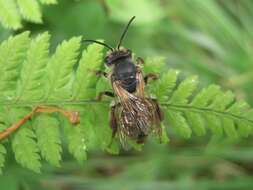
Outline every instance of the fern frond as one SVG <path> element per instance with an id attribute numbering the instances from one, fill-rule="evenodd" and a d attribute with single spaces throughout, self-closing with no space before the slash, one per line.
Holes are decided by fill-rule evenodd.
<path id="1" fill-rule="evenodd" d="M 42 23 L 42 16 L 39 5 L 37 1 L 38 0 L 17 0 L 17 2 L 20 12 L 24 19 L 35 22 L 36 23 Z"/>
<path id="2" fill-rule="evenodd" d="M 75 37 L 59 45 L 53 55 L 49 58 L 49 33 L 44 33 L 33 39 L 28 38 L 30 33 L 26 32 L 15 37 L 11 37 L 0 45 L 0 133 L 21 119 L 35 107 L 39 105 L 56 106 L 69 110 L 80 111 L 80 124 L 72 125 L 65 119 L 57 114 L 38 113 L 33 116 L 32 121 L 28 121 L 9 137 L 9 141 L 3 141 L 3 143 L 11 143 L 16 160 L 23 166 L 39 173 L 41 166 L 41 157 L 56 167 L 60 165 L 62 148 L 61 137 L 62 130 L 70 152 L 80 163 L 86 160 L 87 153 L 90 149 L 97 148 L 114 154 L 119 152 L 119 147 L 115 139 L 112 139 L 112 131 L 109 127 L 109 116 L 110 106 L 107 100 L 99 103 L 94 100 L 96 94 L 104 90 L 112 90 L 109 81 L 96 76 L 96 71 L 103 69 L 103 47 L 92 43 L 83 53 L 79 61 L 80 37 Z M 223 92 L 219 86 L 211 85 L 199 91 L 197 76 L 191 76 L 184 79 L 177 70 L 170 70 L 166 71 L 164 59 L 156 58 L 148 60 L 143 69 L 145 74 L 154 72 L 160 76 L 158 80 L 150 82 L 146 90 L 147 96 L 156 96 L 165 114 L 165 121 L 161 126 L 163 132 L 159 140 L 166 144 L 169 140 L 166 126 L 168 122 L 176 134 L 189 139 L 193 133 L 199 136 L 204 136 L 209 129 L 214 135 L 221 137 L 225 134 L 228 138 L 235 139 L 247 136 L 252 133 L 253 121 L 253 110 L 245 101 L 236 101 L 232 91 Z M 2 143 L 0 145 L 0 168 L 3 168 L 6 151 Z"/>
<path id="3" fill-rule="evenodd" d="M 2 23 L 4 27 L 9 28 L 17 29 L 21 28 L 21 20 L 16 4 L 14 0 L 7 0 L 9 1 L 4 0 L 0 0 L 0 22 Z"/>

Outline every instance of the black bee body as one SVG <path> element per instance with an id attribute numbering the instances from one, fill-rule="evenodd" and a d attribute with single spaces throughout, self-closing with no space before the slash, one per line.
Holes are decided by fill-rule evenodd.
<path id="1" fill-rule="evenodd" d="M 120 81 L 121 85 L 124 89 L 130 93 L 134 93 L 136 91 L 137 83 L 136 75 L 137 71 L 136 65 L 133 63 L 132 56 L 130 51 L 125 49 L 120 50 L 116 51 L 108 56 L 105 61 L 108 66 L 113 65 L 114 65 L 112 77 L 111 78 L 112 82 L 116 81 Z M 115 58 L 116 56 L 116 60 Z"/>

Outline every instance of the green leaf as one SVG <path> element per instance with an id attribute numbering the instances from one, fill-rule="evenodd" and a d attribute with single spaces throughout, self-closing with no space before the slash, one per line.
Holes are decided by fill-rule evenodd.
<path id="1" fill-rule="evenodd" d="M 81 37 L 75 37 L 67 41 L 63 41 L 61 45 L 58 46 L 55 53 L 51 59 L 48 65 L 47 71 L 48 75 L 49 84 L 47 92 L 47 99 L 55 99 L 60 98 L 69 99 L 71 94 L 71 90 L 69 89 L 71 84 L 71 80 L 73 73 L 73 68 L 77 60 L 78 52 L 80 45 Z"/>
<path id="2" fill-rule="evenodd" d="M 164 15 L 162 9 L 160 5 L 157 1 L 147 0 L 137 0 L 139 1 L 131 0 L 126 1 L 110 0 L 106 0 L 106 2 L 109 7 L 111 13 L 111 17 L 117 20 L 121 21 L 125 23 L 130 19 L 130 15 L 134 15 L 138 18 L 137 22 L 143 24 L 147 24 L 151 22 L 157 21 L 163 18 Z"/>
<path id="3" fill-rule="evenodd" d="M 49 115 L 41 115 L 35 118 L 34 125 L 35 127 L 38 144 L 38 146 L 41 152 L 42 157 L 46 160 L 51 164 L 55 166 L 60 166 L 62 148 L 61 147 L 61 143 L 59 127 L 59 123 L 56 118 L 53 117 Z"/>
<path id="4" fill-rule="evenodd" d="M 87 47 L 87 50 L 83 50 L 82 57 L 77 68 L 75 80 L 73 86 L 73 90 L 72 99 L 79 99 L 92 98 L 94 97 L 96 93 L 95 89 L 98 78 L 96 75 L 96 71 L 101 70 L 103 66 L 102 64 L 103 56 L 103 52 L 102 54 L 103 47 L 100 45 L 96 44 L 92 44 Z"/>
<path id="5" fill-rule="evenodd" d="M 206 134 L 205 125 L 205 121 L 202 115 L 194 113 L 189 112 L 185 112 L 185 116 L 186 114 L 187 121 L 197 136 L 202 136 Z"/>
<path id="6" fill-rule="evenodd" d="M 0 0 L 0 21 L 4 26 L 8 28 L 12 28 L 16 30 L 17 29 L 21 28 L 21 18 L 20 18 L 16 4 L 14 0 L 7 0 L 9 1 L 4 0 Z"/>
<path id="7" fill-rule="evenodd" d="M 11 100 L 14 96 L 20 69 L 22 63 L 24 62 L 26 54 L 30 41 L 28 37 L 29 36 L 29 32 L 25 32 L 21 34 L 14 37 L 10 37 L 8 40 L 3 42 L 0 47 L 0 91 L 2 92 L 0 98 L 1 99 L 7 100 Z"/>
<path id="8" fill-rule="evenodd" d="M 41 23 L 42 21 L 42 17 L 39 5 L 37 1 L 38 0 L 17 0 L 17 3 L 19 7 L 21 15 L 25 18 L 24 19 L 32 21 L 36 23 Z"/>
<path id="9" fill-rule="evenodd" d="M 5 155 L 7 152 L 4 146 L 5 145 L 0 144 L 0 174 L 2 174 L 2 168 L 4 167 L 5 159 Z"/>
<path id="10" fill-rule="evenodd" d="M 37 36 L 36 39 L 32 40 L 32 41 L 27 53 L 27 57 L 24 63 L 21 71 L 20 82 L 18 88 L 18 90 L 17 99 L 22 100 L 38 100 L 42 98 L 44 94 L 45 90 L 44 88 L 46 80 L 45 76 L 46 72 L 46 66 L 48 61 L 49 47 L 49 37 L 50 37 L 48 33 L 44 33 L 42 34 Z"/>
<path id="11" fill-rule="evenodd" d="M 196 95 L 191 103 L 192 106 L 197 106 L 195 107 L 201 106 L 205 107 L 206 106 L 217 96 L 220 91 L 220 87 L 216 85 L 211 85 L 206 88 L 202 89 L 201 92 L 200 92 Z"/>
<path id="12" fill-rule="evenodd" d="M 198 83 L 197 77 L 195 75 L 184 80 L 178 87 L 174 92 L 170 100 L 171 103 L 176 104 L 186 104 L 188 101 L 189 96 L 191 96 L 193 92 L 196 88 Z"/>
<path id="13" fill-rule="evenodd" d="M 38 145 L 37 144 L 34 139 L 36 137 L 34 133 L 31 129 L 27 128 L 22 128 L 16 133 L 12 141 L 12 148 L 15 155 L 16 161 L 23 166 L 36 172 L 40 172 L 41 165 L 40 161 L 40 157 L 38 153 L 39 151 Z"/>
<path id="14" fill-rule="evenodd" d="M 41 0 L 39 1 L 43 4 L 49 4 L 47 5 L 52 4 L 57 4 L 57 0 Z"/>
<path id="15" fill-rule="evenodd" d="M 86 141 L 83 128 L 85 126 L 83 126 L 79 124 L 75 126 L 68 124 L 70 123 L 65 122 L 64 131 L 66 137 L 68 142 L 68 147 L 69 151 L 79 163 L 83 163 L 87 158 L 87 157 L 86 153 L 87 149 Z"/>
<path id="16" fill-rule="evenodd" d="M 160 101 L 164 101 L 168 100 L 169 96 L 174 89 L 174 88 L 176 84 L 177 77 L 179 73 L 177 70 L 169 70 L 168 72 L 164 74 L 152 85 L 150 89 L 151 93 L 156 95 L 157 99 Z"/>
<path id="17" fill-rule="evenodd" d="M 182 113 L 172 111 L 168 110 L 166 114 L 166 115 L 168 118 L 169 122 L 171 125 L 175 130 L 177 134 L 184 138 L 190 138 L 192 133 L 191 129 L 188 124 L 185 118 L 182 114 Z"/>
<path id="18" fill-rule="evenodd" d="M 163 57 L 156 56 L 158 57 L 150 57 L 145 60 L 144 67 L 143 69 L 145 74 L 150 73 L 155 73 L 160 74 L 160 73 L 162 69 L 165 65 L 165 58 Z"/>
<path id="19" fill-rule="evenodd" d="M 162 135 L 160 140 L 162 144 L 167 144 L 169 141 L 169 137 L 168 137 L 166 128 L 164 124 L 162 122 L 161 126 L 162 130 Z"/>
<path id="20" fill-rule="evenodd" d="M 219 86 L 215 85 L 210 85 L 209 87 L 202 89 L 202 91 L 195 96 L 191 103 L 192 106 L 199 107 L 206 107 L 220 91 L 220 90 Z M 205 135 L 206 132 L 205 127 L 205 120 L 203 116 L 199 114 L 190 112 L 185 112 L 186 117 L 189 124 L 192 128 L 196 135 L 201 136 Z M 212 123 L 212 126 L 215 126 L 215 123 Z M 210 117 L 209 121 L 211 119 Z"/>

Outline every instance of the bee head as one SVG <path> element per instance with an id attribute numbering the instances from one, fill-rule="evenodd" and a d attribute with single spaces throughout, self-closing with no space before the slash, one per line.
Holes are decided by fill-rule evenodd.
<path id="1" fill-rule="evenodd" d="M 132 58 L 132 54 L 131 50 L 121 47 L 120 48 L 112 51 L 108 51 L 107 54 L 107 55 L 104 60 L 104 61 L 107 66 L 111 66 L 116 63 L 120 60 L 125 59 Z"/>

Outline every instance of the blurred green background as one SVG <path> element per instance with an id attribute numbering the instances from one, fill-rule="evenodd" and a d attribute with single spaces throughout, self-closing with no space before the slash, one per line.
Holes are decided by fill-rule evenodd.
<path id="1" fill-rule="evenodd" d="M 198 74 L 203 86 L 213 83 L 218 83 L 225 89 L 232 89 L 239 99 L 244 98 L 253 106 L 253 0 L 247 0 L 59 0 L 58 5 L 42 6 L 43 18 L 43 24 L 24 23 L 24 27 L 20 30 L 14 32 L 0 27 L 0 40 L 6 39 L 9 35 L 28 30 L 32 31 L 32 36 L 44 31 L 49 31 L 52 36 L 52 52 L 62 40 L 81 35 L 88 39 L 104 39 L 106 43 L 115 46 L 125 25 L 132 16 L 136 16 L 136 19 L 132 25 L 124 42 L 124 46 L 133 50 L 135 54 L 142 57 L 159 56 L 165 57 L 168 67 L 180 69 L 185 75 Z M 90 151 L 88 160 L 83 165 L 79 165 L 64 151 L 62 168 L 54 168 L 44 164 L 43 174 L 35 174 L 14 164 L 13 156 L 9 155 L 4 173 L 0 178 L 0 189 L 13 190 L 20 189 L 29 190 L 36 189 L 77 190 L 82 189 L 93 190 L 120 190 L 169 189 L 173 190 L 182 189 L 206 189 L 211 190 L 226 189 L 230 190 L 237 189 L 253 189 L 253 158 L 252 137 L 232 143 L 226 139 L 216 139 L 210 136 L 202 138 L 193 136 L 191 140 L 184 140 L 173 136 L 169 145 L 159 145 L 149 141 L 142 152 L 131 151 L 125 152 L 118 156 L 113 156 L 97 150 Z"/>

